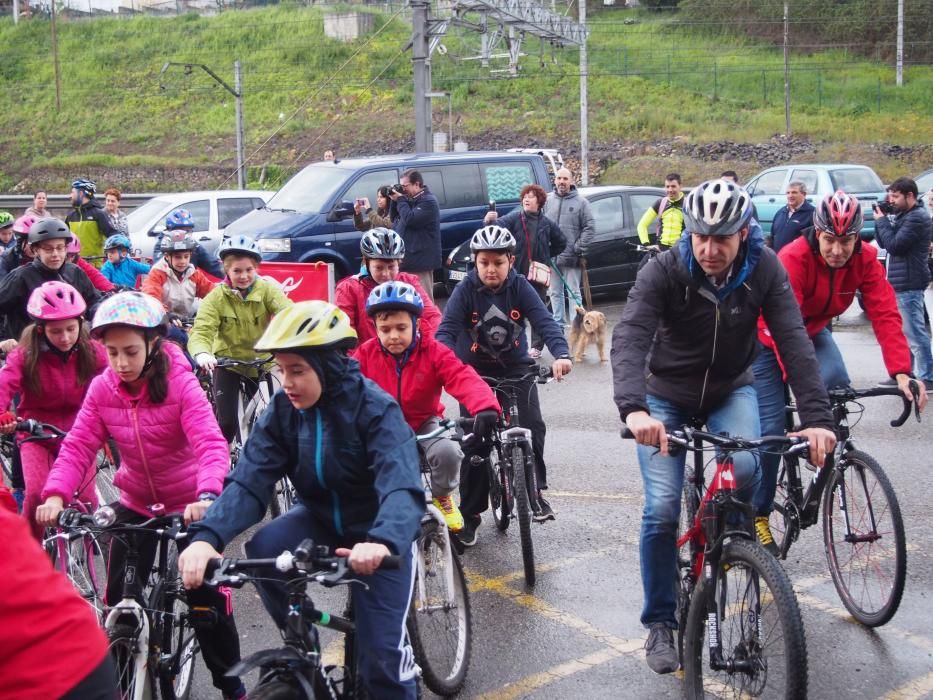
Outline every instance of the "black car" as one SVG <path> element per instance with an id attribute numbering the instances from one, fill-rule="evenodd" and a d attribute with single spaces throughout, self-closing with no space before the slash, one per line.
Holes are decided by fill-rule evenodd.
<path id="1" fill-rule="evenodd" d="M 638 242 L 637 225 L 643 214 L 664 192 L 662 188 L 642 186 L 596 186 L 580 188 L 578 192 L 590 202 L 595 220 L 596 231 L 586 255 L 588 274 L 591 288 L 594 293 L 615 292 L 626 292 L 633 284 L 643 254 L 634 247 Z M 444 263 L 444 280 L 448 290 L 452 290 L 459 280 L 464 279 L 472 264 L 468 241 L 453 250 Z"/>

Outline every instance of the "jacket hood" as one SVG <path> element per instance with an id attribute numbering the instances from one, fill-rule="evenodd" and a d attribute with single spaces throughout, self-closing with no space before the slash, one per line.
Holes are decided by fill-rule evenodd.
<path id="1" fill-rule="evenodd" d="M 78 210 L 99 209 L 103 210 L 103 205 L 100 201 L 95 198 L 91 198 L 74 208 Z"/>
<path id="2" fill-rule="evenodd" d="M 336 401 L 346 394 L 353 395 L 360 392 L 359 384 L 361 377 L 357 361 L 350 358 L 341 351 L 332 350 L 324 351 L 308 350 L 303 352 L 299 349 L 295 349 L 294 353 L 301 356 L 310 364 L 317 374 L 322 386 L 322 393 L 318 403 L 322 405 L 327 405 Z"/>
<path id="3" fill-rule="evenodd" d="M 736 259 L 733 263 L 733 275 L 729 282 L 721 290 L 714 290 L 720 300 L 726 297 L 746 280 L 756 267 L 760 258 L 762 250 L 765 246 L 763 231 L 757 221 L 752 219 L 749 227 L 749 231 L 746 241 L 740 245 L 739 252 Z M 696 260 L 693 253 L 690 234 L 684 233 L 678 243 L 678 252 L 681 260 L 686 267 L 691 277 L 700 285 L 705 285 L 711 288 L 704 272 Z"/>

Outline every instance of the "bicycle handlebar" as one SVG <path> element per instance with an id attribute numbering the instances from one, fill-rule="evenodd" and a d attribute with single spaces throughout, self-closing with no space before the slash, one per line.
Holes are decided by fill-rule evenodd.
<path id="1" fill-rule="evenodd" d="M 909 385 L 914 401 L 909 401 L 899 388 L 894 386 L 888 387 L 874 387 L 867 389 L 855 389 L 851 387 L 845 387 L 832 389 L 828 392 L 832 403 L 843 403 L 863 398 L 878 396 L 898 396 L 902 401 L 903 407 L 902 414 L 889 422 L 892 427 L 900 427 L 905 423 L 913 409 L 917 422 L 920 422 L 919 393 L 919 385 L 917 380 L 911 379 Z"/>
<path id="2" fill-rule="evenodd" d="M 300 573 L 299 579 L 316 582 L 328 588 L 344 583 L 349 583 L 348 574 L 352 573 L 349 564 L 349 558 L 334 556 L 329 547 L 315 545 L 311 539 L 305 539 L 296 548 L 294 553 L 286 550 L 276 557 L 260 559 L 237 559 L 227 558 L 210 560 L 205 571 L 205 584 L 212 586 L 224 585 L 239 588 L 250 580 L 258 577 L 246 570 L 272 569 L 284 573 Z M 398 569 L 401 565 L 401 557 L 397 555 L 387 555 L 380 564 L 379 569 Z"/>
<path id="3" fill-rule="evenodd" d="M 242 367 L 258 368 L 270 363 L 272 360 L 271 356 L 267 358 L 256 358 L 252 360 L 239 360 L 234 358 L 222 357 L 217 357 L 216 367 L 233 367 L 237 366 Z"/>
<path id="4" fill-rule="evenodd" d="M 553 372 L 552 368 L 548 366 L 534 365 L 535 369 L 522 375 L 506 377 L 493 377 L 481 375 L 481 378 L 488 384 L 492 386 L 497 387 L 508 385 L 519 385 L 533 378 L 538 384 L 545 384 L 553 378 Z"/>
<path id="5" fill-rule="evenodd" d="M 416 441 L 419 442 L 440 437 L 450 430 L 459 429 L 465 432 L 472 430 L 474 423 L 474 417 L 463 417 L 459 418 L 446 418 L 440 420 L 437 428 L 433 431 L 426 434 L 416 435 Z M 468 436 L 452 435 L 450 439 L 460 441 Z"/>
<path id="6" fill-rule="evenodd" d="M 41 422 L 35 419 L 27 419 L 16 422 L 16 431 L 28 433 L 30 437 L 25 438 L 20 441 L 21 443 L 64 438 L 68 433 L 51 424 Z"/>
<path id="7" fill-rule="evenodd" d="M 756 439 L 748 439 L 740 437 L 707 432 L 686 425 L 680 430 L 667 431 L 668 441 L 684 449 L 692 451 L 699 449 L 692 444 L 696 439 L 726 450 L 746 450 L 758 448 L 767 445 L 779 444 L 789 446 L 783 453 L 792 455 L 805 452 L 809 447 L 809 441 L 801 437 L 790 437 L 783 435 L 764 436 Z M 624 439 L 635 439 L 635 436 L 627 426 L 623 425 L 620 436 Z"/>
<path id="8" fill-rule="evenodd" d="M 103 506 L 92 514 L 68 507 L 60 512 L 58 519 L 58 526 L 64 528 L 71 528 L 86 527 L 110 532 L 131 531 L 145 531 L 160 535 L 159 528 L 177 528 L 177 532 L 171 536 L 176 539 L 182 539 L 188 534 L 183 531 L 184 523 L 184 515 L 180 513 L 173 513 L 155 516 L 141 523 L 114 523 L 116 513 L 108 506 Z"/>

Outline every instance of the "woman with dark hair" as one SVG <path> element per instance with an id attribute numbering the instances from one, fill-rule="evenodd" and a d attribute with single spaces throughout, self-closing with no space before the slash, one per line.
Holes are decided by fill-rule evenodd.
<path id="1" fill-rule="evenodd" d="M 567 241 L 556 222 L 545 216 L 542 212 L 547 196 L 543 188 L 536 184 L 529 184 L 522 189 L 520 195 L 521 206 L 499 218 L 495 211 L 487 213 L 483 224 L 495 223 L 511 232 L 516 242 L 514 268 L 517 273 L 527 278 L 544 303 L 547 304 L 551 270 L 551 260 L 557 257 L 566 247 Z M 532 329 L 532 346 L 529 350 L 529 356 L 536 359 L 540 356 L 545 341 Z"/>
<path id="2" fill-rule="evenodd" d="M 356 229 L 362 232 L 375 228 L 382 227 L 392 229 L 392 223 L 389 214 L 389 208 L 391 201 L 389 197 L 390 186 L 386 185 L 378 187 L 376 199 L 377 206 L 373 210 L 367 197 L 357 199 L 354 205 L 354 224 Z"/>
<path id="3" fill-rule="evenodd" d="M 39 190 L 35 192 L 33 205 L 25 211 L 25 215 L 33 216 L 37 220 L 43 218 L 48 218 L 53 216 L 47 207 L 47 193 L 43 190 Z"/>

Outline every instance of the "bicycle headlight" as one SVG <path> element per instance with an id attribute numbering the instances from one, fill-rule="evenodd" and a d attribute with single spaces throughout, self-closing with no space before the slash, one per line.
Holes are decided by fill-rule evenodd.
<path id="1" fill-rule="evenodd" d="M 111 506 L 102 506 L 94 512 L 93 517 L 94 523 L 99 527 L 103 528 L 111 526 L 116 522 L 117 516 L 116 512 Z"/>

